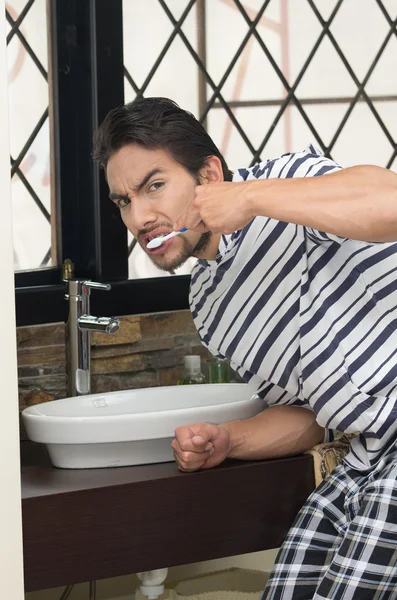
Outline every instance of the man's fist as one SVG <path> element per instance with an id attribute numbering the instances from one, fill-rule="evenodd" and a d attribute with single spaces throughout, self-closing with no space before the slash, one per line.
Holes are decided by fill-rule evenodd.
<path id="1" fill-rule="evenodd" d="M 227 456 L 230 449 L 230 440 L 228 432 L 222 426 L 218 426 L 205 423 L 194 424 L 177 428 L 175 432 L 175 438 L 171 444 L 174 451 L 174 457 L 180 470 L 188 472 L 197 470 L 201 468 L 210 468 L 215 466 L 222 462 Z"/>
<path id="2" fill-rule="evenodd" d="M 186 228 L 201 233 L 209 231 L 216 233 L 230 234 L 244 227 L 254 218 L 247 194 L 251 184 L 256 182 L 223 182 L 196 186 L 194 199 L 187 205 L 185 211 L 174 224 L 174 230 L 180 230 Z"/>

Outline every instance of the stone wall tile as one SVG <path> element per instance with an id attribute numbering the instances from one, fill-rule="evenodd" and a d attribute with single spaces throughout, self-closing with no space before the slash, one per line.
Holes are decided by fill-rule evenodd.
<path id="1" fill-rule="evenodd" d="M 206 372 L 206 361 L 210 356 L 207 350 L 202 346 L 194 326 L 190 310 L 149 315 L 121 317 L 121 330 L 114 335 L 98 334 L 91 334 L 92 393 L 97 393 L 162 385 L 175 385 L 183 373 L 183 357 L 188 354 L 199 354 L 202 358 L 202 370 Z M 18 364 L 20 403 L 21 410 L 28 405 L 66 397 L 65 325 L 61 323 L 48 325 L 17 328 L 18 346 Z"/>
<path id="2" fill-rule="evenodd" d="M 110 335 L 105 333 L 101 333 L 95 332 L 91 334 L 91 346 L 111 346 L 123 344 L 129 344 L 141 340 L 140 316 L 128 316 L 126 317 L 120 317 L 120 329 L 115 333 Z"/>
<path id="3" fill-rule="evenodd" d="M 187 346 L 185 347 L 190 348 L 193 346 L 201 345 L 201 343 L 197 333 L 195 334 L 178 335 L 174 336 L 174 346 Z"/>
<path id="4" fill-rule="evenodd" d="M 19 348 L 17 351 L 17 360 L 19 366 L 32 365 L 40 365 L 56 363 L 65 363 L 66 359 L 65 344 L 61 345 L 56 345 L 43 347 Z"/>
<path id="5" fill-rule="evenodd" d="M 112 346 L 94 346 L 91 350 L 91 355 L 93 359 L 128 355 L 135 353 L 144 353 L 159 350 L 170 349 L 175 345 L 173 336 L 167 336 L 169 337 L 162 338 L 142 339 L 133 344 L 124 344 Z"/>
<path id="6" fill-rule="evenodd" d="M 159 369 L 157 372 L 158 380 L 158 386 L 166 386 L 177 385 L 178 380 L 183 376 L 184 368 L 180 365 L 175 367 Z"/>
<path id="7" fill-rule="evenodd" d="M 201 356 L 202 361 L 206 361 L 207 362 L 213 359 L 213 357 L 209 350 L 203 346 L 199 343 L 198 343 L 191 345 L 191 354 Z"/>
<path id="8" fill-rule="evenodd" d="M 32 397 L 34 397 L 34 391 L 43 391 L 53 396 L 53 399 L 57 399 L 66 397 L 66 376 L 62 375 L 52 375 L 54 376 L 40 377 L 34 377 L 24 378 L 19 380 L 19 401 L 21 409 L 25 408 Z"/>
<path id="9" fill-rule="evenodd" d="M 91 361 L 91 370 L 92 374 L 111 373 L 133 372 L 145 370 L 150 364 L 150 359 L 147 355 L 141 354 L 129 354 L 131 355 L 102 358 L 96 358 Z"/>
<path id="10" fill-rule="evenodd" d="M 21 381 L 25 378 L 40 377 L 54 375 L 66 375 L 66 363 L 58 363 L 56 364 L 49 364 L 29 366 L 24 366 L 18 367 L 18 376 Z"/>
<path id="11" fill-rule="evenodd" d="M 54 324 L 49 324 L 19 327 L 17 329 L 17 347 L 20 348 L 45 347 L 45 346 L 64 345 L 65 341 L 65 323 L 56 323 Z"/>
<path id="12" fill-rule="evenodd" d="M 26 407 L 51 401 L 55 399 L 55 395 L 41 389 L 35 389 L 25 394 L 23 400 Z"/>
<path id="13" fill-rule="evenodd" d="M 196 332 L 190 310 L 162 313 L 157 313 L 149 315 L 141 315 L 141 331 L 143 337 L 160 337 L 168 335 L 185 334 L 193 334 Z"/>
<path id="14" fill-rule="evenodd" d="M 94 375 L 92 379 L 92 393 L 101 393 L 113 391 L 149 387 L 153 387 L 157 385 L 157 376 L 155 371 L 150 370 L 133 373 L 120 373 L 116 375 L 110 374 L 102 374 Z"/>

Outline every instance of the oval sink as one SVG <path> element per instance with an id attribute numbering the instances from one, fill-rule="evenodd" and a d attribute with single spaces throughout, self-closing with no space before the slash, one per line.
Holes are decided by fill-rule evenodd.
<path id="1" fill-rule="evenodd" d="M 170 445 L 177 427 L 199 422 L 208 422 L 216 424 L 232 420 L 249 418 L 261 412 L 265 406 L 264 400 L 252 395 L 252 388 L 246 384 L 207 384 L 197 385 L 157 387 L 88 395 L 62 399 L 29 407 L 21 413 L 28 437 L 33 441 L 46 444 L 54 466 L 62 468 L 99 468 L 173 461 L 173 452 Z"/>

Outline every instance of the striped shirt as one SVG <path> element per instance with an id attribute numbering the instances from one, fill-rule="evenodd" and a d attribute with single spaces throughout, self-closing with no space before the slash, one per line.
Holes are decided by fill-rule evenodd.
<path id="1" fill-rule="evenodd" d="M 244 229 L 222 236 L 216 260 L 199 260 L 192 273 L 189 301 L 194 321 L 202 342 L 214 356 L 228 358 L 232 366 L 247 382 L 251 382 L 268 405 L 293 405 L 313 409 L 319 424 L 326 428 L 328 440 L 333 430 L 361 434 L 353 439 L 347 461 L 353 469 L 368 470 L 397 443 L 397 313 L 397 243 L 371 243 L 347 239 L 306 227 L 257 216 Z M 304 152 L 285 155 L 236 172 L 233 181 L 316 176 L 337 171 L 342 168 L 309 146 Z"/>

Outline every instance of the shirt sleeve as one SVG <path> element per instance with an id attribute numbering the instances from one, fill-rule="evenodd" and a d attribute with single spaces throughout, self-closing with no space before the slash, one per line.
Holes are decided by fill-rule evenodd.
<path id="1" fill-rule="evenodd" d="M 245 181 L 259 179 L 286 178 L 292 178 L 315 177 L 340 171 L 342 168 L 338 163 L 326 157 L 314 146 L 311 143 L 304 151 L 296 153 L 289 153 L 285 154 L 280 157 L 262 162 L 248 169 L 239 169 L 235 174 L 233 181 Z M 341 244 L 346 240 L 346 238 L 311 228 L 305 227 L 306 234 L 311 241 L 320 244 L 334 242 Z"/>
<path id="2" fill-rule="evenodd" d="M 316 149 L 313 145 L 309 145 L 305 151 L 299 154 L 291 155 L 291 163 L 287 169 L 285 177 L 316 177 L 321 175 L 334 173 L 342 170 L 341 166 L 332 160 L 322 155 L 320 151 Z M 346 238 L 312 228 L 305 227 L 306 233 L 311 240 L 316 243 L 320 243 L 335 242 L 342 245 Z"/>
<path id="3" fill-rule="evenodd" d="M 282 405 L 296 406 L 312 410 L 312 409 L 308 402 L 300 399 L 275 384 L 265 381 L 260 385 L 256 391 L 257 395 L 264 400 L 267 406 Z"/>

